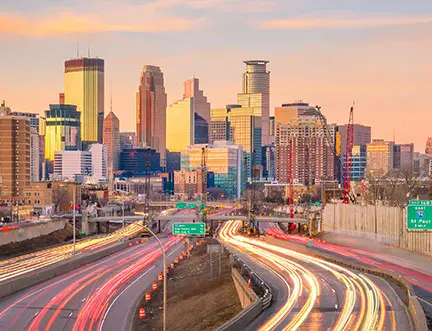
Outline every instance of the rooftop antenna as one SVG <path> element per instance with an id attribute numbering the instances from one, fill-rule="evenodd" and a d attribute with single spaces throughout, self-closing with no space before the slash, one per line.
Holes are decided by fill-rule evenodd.
<path id="1" fill-rule="evenodd" d="M 77 42 L 77 60 L 79 57 L 79 42 Z"/>
<path id="2" fill-rule="evenodd" d="M 88 58 L 90 58 L 90 40 L 88 43 Z"/>
<path id="3" fill-rule="evenodd" d="M 110 110 L 112 113 L 112 79 L 110 82 L 111 88 L 110 86 L 111 91 L 110 100 Z"/>

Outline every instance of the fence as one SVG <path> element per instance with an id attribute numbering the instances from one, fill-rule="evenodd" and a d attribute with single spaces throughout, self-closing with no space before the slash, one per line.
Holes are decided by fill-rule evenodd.
<path id="1" fill-rule="evenodd" d="M 408 231 L 406 227 L 407 219 L 405 208 L 392 207 L 377 205 L 378 206 L 371 205 L 365 206 L 345 204 L 327 204 L 323 211 L 323 231 L 328 232 L 332 232 L 370 239 L 389 245 L 431 256 L 432 256 L 432 231 Z"/>

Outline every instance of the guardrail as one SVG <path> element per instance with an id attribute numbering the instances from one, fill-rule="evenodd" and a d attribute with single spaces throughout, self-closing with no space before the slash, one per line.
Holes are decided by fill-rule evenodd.
<path id="1" fill-rule="evenodd" d="M 223 325 L 216 329 L 218 331 L 234 331 L 243 330 L 264 310 L 271 306 L 272 300 L 272 293 L 270 288 L 263 280 L 260 276 L 253 272 L 253 271 L 241 258 L 236 255 L 218 239 L 216 239 L 231 255 L 234 266 L 239 268 L 239 273 L 243 278 L 244 281 L 246 281 L 244 277 L 246 274 L 248 281 L 250 278 L 252 286 L 259 289 L 259 293 L 254 292 L 258 297 L 251 304 Z"/>

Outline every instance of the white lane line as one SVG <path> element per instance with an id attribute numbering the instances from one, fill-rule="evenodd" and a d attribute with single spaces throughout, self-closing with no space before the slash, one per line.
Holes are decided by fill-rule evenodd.
<path id="1" fill-rule="evenodd" d="M 174 250 L 167 255 L 168 256 L 170 256 L 176 252 L 177 250 L 176 249 Z"/>
<path id="2" fill-rule="evenodd" d="M 70 317 L 73 315 L 73 312 L 72 312 L 67 316 Z"/>
<path id="3" fill-rule="evenodd" d="M 116 297 L 110 305 L 105 313 L 99 330 L 102 330 L 106 318 L 110 310 L 119 297 L 126 291 L 134 284 L 147 274 L 156 267 L 154 265 L 151 267 L 144 273 L 130 284 L 117 296 Z"/>
<path id="4" fill-rule="evenodd" d="M 331 288 L 332 292 L 335 293 L 336 293 L 335 289 Z"/>
<path id="5" fill-rule="evenodd" d="M 38 310 L 34 315 L 34 317 L 37 316 L 40 311 Z"/>
<path id="6" fill-rule="evenodd" d="M 87 298 L 88 297 L 84 297 L 81 301 L 81 302 L 85 302 Z"/>

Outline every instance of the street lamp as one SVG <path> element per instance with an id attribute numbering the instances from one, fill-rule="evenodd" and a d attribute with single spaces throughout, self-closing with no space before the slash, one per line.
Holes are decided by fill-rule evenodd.
<path id="1" fill-rule="evenodd" d="M 143 222 L 143 226 L 147 228 L 147 229 L 153 236 L 157 241 L 160 247 L 162 253 L 163 261 L 163 331 L 167 330 L 166 329 L 166 318 L 167 298 L 167 292 L 166 271 L 166 257 L 165 250 L 161 242 L 157 236 L 150 228 L 145 222 L 145 219 Z"/>
<path id="2" fill-rule="evenodd" d="M 76 185 L 74 182 L 73 197 L 73 211 L 72 209 L 73 215 L 73 255 L 75 258 L 76 250 L 76 215 L 75 217 L 76 209 Z"/>

